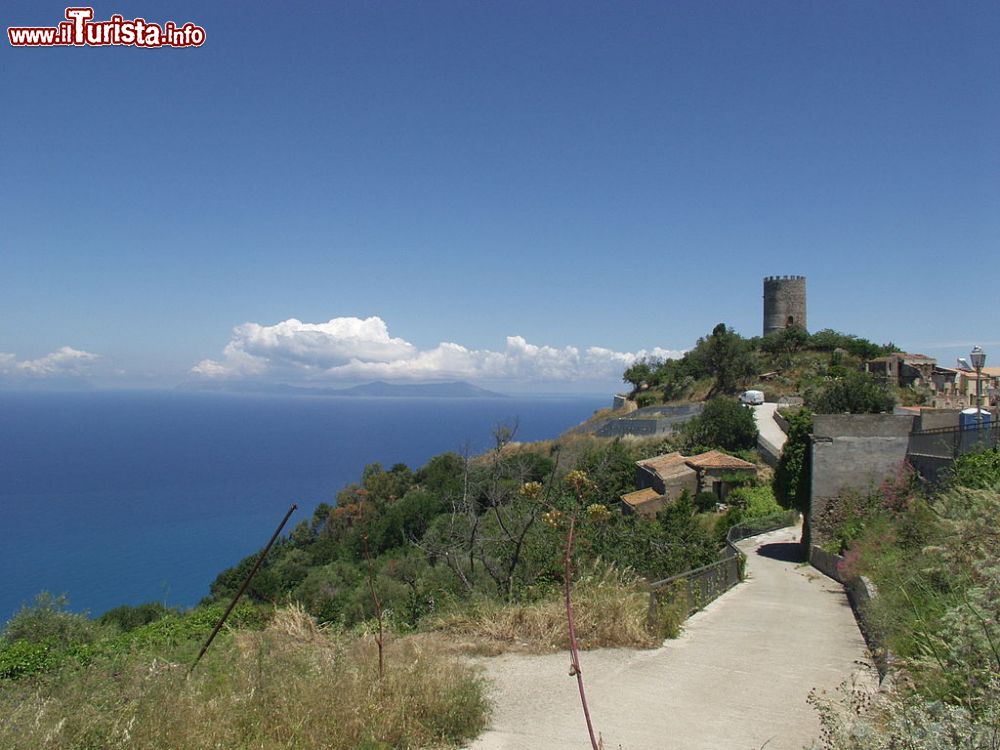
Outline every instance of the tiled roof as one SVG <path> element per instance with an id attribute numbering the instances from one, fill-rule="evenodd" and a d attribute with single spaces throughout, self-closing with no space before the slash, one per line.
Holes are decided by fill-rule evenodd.
<path id="1" fill-rule="evenodd" d="M 686 459 L 687 465 L 698 468 L 715 469 L 756 469 L 755 465 L 736 457 L 727 455 L 718 451 L 715 450 Z"/>
<path id="2" fill-rule="evenodd" d="M 662 497 L 657 491 L 651 488 L 644 489 L 628 493 L 621 496 L 621 500 L 630 506 L 634 508 Z"/>
<path id="3" fill-rule="evenodd" d="M 678 452 L 673 452 L 636 462 L 638 465 L 650 470 L 662 476 L 669 475 L 675 473 L 678 468 L 685 465 L 685 457 Z"/>

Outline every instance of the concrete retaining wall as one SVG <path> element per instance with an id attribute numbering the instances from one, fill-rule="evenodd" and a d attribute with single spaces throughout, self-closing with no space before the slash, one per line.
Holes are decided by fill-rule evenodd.
<path id="1" fill-rule="evenodd" d="M 609 437 L 642 436 L 647 437 L 664 436 L 674 434 L 683 423 L 703 410 L 703 403 L 681 405 L 644 407 L 637 409 L 623 417 L 613 417 L 596 426 L 592 431 L 597 437 Z"/>
<path id="2" fill-rule="evenodd" d="M 782 449 L 771 442 L 761 435 L 758 435 L 757 446 L 761 457 L 767 464 L 773 468 L 777 467 L 781 455 Z"/>
<path id="3" fill-rule="evenodd" d="M 831 553 L 816 545 L 812 545 L 810 549 L 809 561 L 812 566 L 831 578 L 843 584 L 843 581 L 837 565 L 843 560 L 842 556 Z"/>
<path id="4" fill-rule="evenodd" d="M 829 552 L 816 545 L 810 547 L 809 561 L 813 567 L 844 586 L 846 592 L 860 630 L 868 646 L 881 678 L 884 682 L 889 673 L 891 664 L 891 655 L 877 630 L 874 626 L 869 615 L 870 604 L 877 596 L 877 587 L 865 576 L 858 576 L 845 580 L 842 574 L 840 565 L 843 561 L 844 557 Z"/>
<path id="5" fill-rule="evenodd" d="M 880 414 L 876 415 L 815 415 L 811 453 L 811 503 L 810 522 L 822 515 L 828 503 L 848 491 L 865 491 L 894 475 L 901 463 L 906 459 L 910 433 L 914 422 L 914 416 Z"/>

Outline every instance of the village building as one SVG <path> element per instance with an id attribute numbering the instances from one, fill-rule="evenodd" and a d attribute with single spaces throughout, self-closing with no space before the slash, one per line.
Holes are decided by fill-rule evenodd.
<path id="1" fill-rule="evenodd" d="M 637 490 L 621 496 L 623 512 L 652 518 L 668 504 L 678 498 L 686 489 L 692 497 L 703 491 L 713 492 L 719 500 L 723 501 L 731 488 L 740 483 L 742 478 L 754 478 L 758 468 L 752 463 L 714 450 L 697 456 L 687 457 L 677 451 L 636 462 L 636 482 Z"/>
<path id="2" fill-rule="evenodd" d="M 668 499 L 668 495 L 660 493 L 652 488 L 645 488 L 622 495 L 620 499 L 623 505 L 623 512 L 628 515 L 640 515 L 645 517 L 652 518 L 664 508 Z"/>
<path id="3" fill-rule="evenodd" d="M 977 381 L 981 381 L 979 389 L 984 407 L 998 405 L 998 386 L 1000 386 L 1000 367 L 983 368 L 980 376 L 973 370 L 957 368 L 948 368 L 937 366 L 932 372 L 930 405 L 936 408 L 963 408 L 977 405 Z"/>
<path id="4" fill-rule="evenodd" d="M 705 453 L 686 459 L 686 464 L 698 473 L 698 492 L 709 491 L 716 495 L 720 502 L 724 501 L 730 489 L 755 478 L 757 473 L 757 466 L 752 463 L 716 450 Z"/>
<path id="5" fill-rule="evenodd" d="M 870 373 L 885 380 L 889 384 L 904 387 L 920 385 L 930 385 L 937 361 L 933 358 L 922 354 L 912 354 L 900 352 L 896 352 L 864 362 L 865 370 Z"/>
<path id="6" fill-rule="evenodd" d="M 636 462 L 636 485 L 638 489 L 652 488 L 662 495 L 668 495 L 672 498 L 678 497 L 685 488 L 693 494 L 697 492 L 697 472 L 691 468 L 685 463 L 687 459 L 679 452 L 673 452 Z"/>

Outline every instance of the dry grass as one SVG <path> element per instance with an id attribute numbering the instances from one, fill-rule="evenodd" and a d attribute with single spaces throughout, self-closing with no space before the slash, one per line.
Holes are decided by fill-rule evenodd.
<path id="1" fill-rule="evenodd" d="M 378 681 L 376 656 L 370 642 L 321 630 L 300 610 L 284 610 L 264 632 L 239 631 L 216 647 L 188 679 L 186 667 L 136 655 L 35 682 L 0 683 L 0 744 L 6 750 L 112 750 L 117 748 L 189 750 L 214 748 L 268 750 L 283 748 L 312 749 L 453 747 L 476 735 L 485 724 L 486 706 L 480 678 L 432 639 L 397 640 L 388 645 L 386 679 Z"/>
<path id="2" fill-rule="evenodd" d="M 467 651 L 483 655 L 493 655 L 511 650 L 538 653 L 568 648 L 566 613 L 562 593 L 554 591 L 551 595 L 539 601 L 526 604 L 505 604 L 490 600 L 475 601 L 459 611 L 442 616 L 431 626 L 466 640 L 461 646 Z M 651 629 L 647 624 L 649 596 L 635 575 L 611 566 L 599 566 L 574 583 L 573 598 L 576 628 L 580 647 L 585 649 L 609 647 L 656 648 L 668 633 L 664 622 Z"/>

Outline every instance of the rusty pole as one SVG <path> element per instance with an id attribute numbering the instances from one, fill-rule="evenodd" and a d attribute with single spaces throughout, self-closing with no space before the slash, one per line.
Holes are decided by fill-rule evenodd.
<path id="1" fill-rule="evenodd" d="M 188 673 L 189 674 L 194 670 L 242 596 L 260 567 L 263 561 L 292 514 L 297 508 L 297 504 L 293 503 L 272 536 L 270 540 L 257 559 L 254 565 L 241 586 L 198 654 Z"/>

